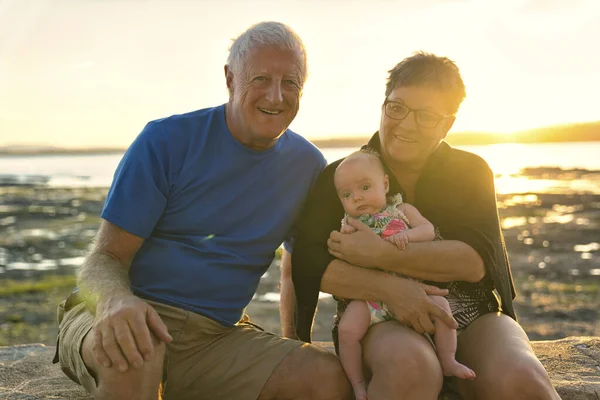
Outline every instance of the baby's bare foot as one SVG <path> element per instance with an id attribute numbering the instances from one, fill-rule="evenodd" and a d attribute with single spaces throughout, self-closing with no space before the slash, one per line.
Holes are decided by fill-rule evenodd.
<path id="1" fill-rule="evenodd" d="M 475 379 L 476 375 L 474 371 L 464 365 L 459 363 L 453 358 L 449 360 L 441 361 L 442 370 L 445 376 L 455 376 L 462 379 L 466 379 L 471 380 Z"/>
<path id="2" fill-rule="evenodd" d="M 360 384 L 353 385 L 353 388 L 355 396 L 355 400 L 368 400 L 366 386 L 364 383 L 358 383 Z"/>

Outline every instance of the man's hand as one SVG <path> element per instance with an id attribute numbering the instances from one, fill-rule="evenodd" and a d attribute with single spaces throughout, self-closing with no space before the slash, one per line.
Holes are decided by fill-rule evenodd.
<path id="1" fill-rule="evenodd" d="M 138 369 L 142 367 L 144 360 L 149 360 L 154 350 L 151 338 L 151 332 L 164 342 L 171 342 L 172 338 L 169 334 L 167 328 L 153 307 L 134 295 L 128 295 L 111 298 L 103 303 L 98 303 L 96 318 L 94 323 L 93 332 L 95 345 L 94 352 L 97 362 L 108 368 L 114 365 L 121 372 L 127 371 L 129 364 Z"/>
<path id="2" fill-rule="evenodd" d="M 348 235 L 337 231 L 331 232 L 330 237 L 327 242 L 329 251 L 332 255 L 351 264 L 367 268 L 373 268 L 377 267 L 376 255 L 379 254 L 382 247 L 388 244 L 375 233 L 365 224 L 353 218 L 348 218 L 347 224 L 357 231 Z"/>
<path id="3" fill-rule="evenodd" d="M 421 334 L 425 332 L 433 334 L 435 329 L 432 318 L 437 317 L 450 328 L 454 329 L 458 326 L 452 315 L 430 299 L 428 295 L 446 296 L 448 292 L 447 290 L 424 284 L 408 279 L 390 275 L 383 287 L 384 294 L 382 300 L 392 312 L 397 320 L 403 324 L 410 326 L 417 332 Z"/>
<path id="4" fill-rule="evenodd" d="M 395 245 L 399 250 L 405 250 L 409 242 L 409 237 L 407 233 L 403 231 L 403 232 L 386 237 L 384 240 Z"/>

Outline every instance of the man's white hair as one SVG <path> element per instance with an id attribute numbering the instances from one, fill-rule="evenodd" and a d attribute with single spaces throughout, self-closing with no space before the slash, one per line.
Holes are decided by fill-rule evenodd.
<path id="1" fill-rule="evenodd" d="M 304 84 L 307 77 L 307 63 L 306 50 L 302 41 L 296 32 L 286 25 L 279 22 L 269 21 L 258 23 L 252 26 L 234 40 L 229 50 L 229 55 L 227 61 L 228 67 L 237 73 L 242 71 L 245 60 L 248 54 L 253 48 L 263 47 L 272 47 L 285 50 L 299 51 L 302 57 L 301 63 L 301 83 Z"/>

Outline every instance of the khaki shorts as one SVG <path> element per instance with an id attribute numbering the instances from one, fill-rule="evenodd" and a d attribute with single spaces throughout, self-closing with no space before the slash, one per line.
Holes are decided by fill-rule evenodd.
<path id="1" fill-rule="evenodd" d="M 225 327 L 213 320 L 198 314 L 152 301 L 145 300 L 155 308 L 168 328 L 173 341 L 167 345 L 167 352 L 163 377 L 164 399 L 254 400 L 258 398 L 265 384 L 279 363 L 292 351 L 304 343 L 283 338 L 271 333 L 265 332 L 245 318 L 233 327 Z M 59 306 L 59 334 L 56 353 L 54 362 L 60 362 L 60 366 L 67 376 L 90 392 L 94 390 L 96 383 L 84 363 L 80 353 L 83 339 L 93 326 L 93 317 L 78 299 L 76 294 L 73 294 Z"/>

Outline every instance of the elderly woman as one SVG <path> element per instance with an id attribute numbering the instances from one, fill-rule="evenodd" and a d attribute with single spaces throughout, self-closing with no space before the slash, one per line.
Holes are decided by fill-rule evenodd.
<path id="1" fill-rule="evenodd" d="M 526 334 L 517 322 L 512 303 L 515 293 L 497 213 L 493 174 L 485 161 L 473 154 L 452 148 L 443 141 L 455 120 L 455 115 L 465 95 L 465 88 L 457 66 L 449 59 L 425 53 L 418 53 L 398 63 L 389 73 L 379 129 L 366 146 L 380 153 L 390 176 L 390 193 L 401 193 L 405 201 L 415 206 L 436 228 L 440 241 L 412 243 L 403 251 L 383 240 L 359 221 L 350 221 L 357 232 L 345 234 L 338 232 L 344 212 L 334 187 L 333 174 L 340 160 L 329 165 L 321 175 L 301 217 L 292 259 L 292 272 L 297 303 L 296 314 L 296 333 L 301 340 L 310 341 L 310 332 L 319 290 L 344 298 L 385 302 L 397 319 L 372 325 L 362 341 L 364 366 L 369 378 L 368 395 L 369 400 L 400 398 L 424 400 L 437 398 L 443 383 L 443 375 L 433 347 L 422 333 L 434 331 L 432 318 L 439 317 L 450 327 L 459 326 L 457 360 L 473 369 L 478 377 L 474 381 L 454 379 L 454 388 L 466 399 L 559 399 L 543 367 L 533 352 Z M 432 302 L 426 294 L 447 294 L 455 321 L 447 312 Z M 344 302 L 339 302 L 336 322 L 344 310 Z M 390 274 L 386 270 L 416 279 L 411 280 Z M 337 346 L 337 325 L 334 329 L 334 340 Z"/>

